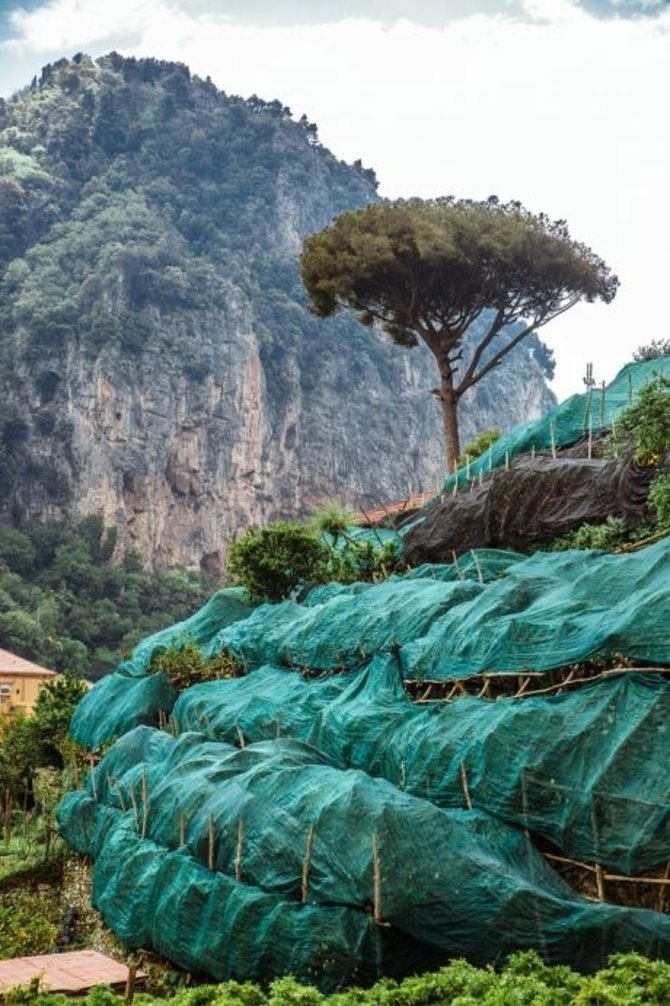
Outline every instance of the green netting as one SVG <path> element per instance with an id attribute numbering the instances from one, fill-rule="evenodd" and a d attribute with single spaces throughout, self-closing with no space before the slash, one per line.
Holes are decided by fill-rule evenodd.
<path id="1" fill-rule="evenodd" d="M 364 589 L 318 590 L 305 605 L 294 602 L 260 606 L 245 619 L 227 627 L 215 639 L 253 669 L 265 664 L 328 671 L 355 667 L 367 656 L 399 647 L 403 677 L 422 680 L 442 680 L 482 674 L 547 670 L 596 657 L 623 656 L 653 663 L 670 664 L 670 537 L 627 556 L 580 550 L 523 556 L 486 550 L 471 553 L 467 563 L 444 567 L 426 566 L 409 576 L 395 577 Z"/>
<path id="2" fill-rule="evenodd" d="M 99 763 L 86 793 L 70 794 L 58 810 L 63 835 L 77 848 L 95 856 L 94 900 L 114 930 L 133 946 L 152 945 L 172 959 L 218 978 L 272 977 L 290 970 L 325 987 L 367 971 L 364 977 L 426 966 L 438 954 L 483 962 L 520 947 L 539 947 L 548 961 L 569 961 L 582 969 L 600 965 L 612 950 L 634 948 L 653 955 L 670 955 L 670 918 L 648 911 L 592 903 L 576 895 L 535 850 L 523 833 L 479 811 L 445 811 L 362 772 L 336 770 L 316 749 L 281 739 L 238 750 L 192 733 L 175 738 L 141 726 L 119 741 Z M 369 916 L 372 911 L 383 925 L 376 927 Z"/>
<path id="3" fill-rule="evenodd" d="M 463 698 L 449 704 L 415 705 L 405 695 L 395 657 L 382 655 L 359 672 L 314 681 L 266 666 L 242 679 L 197 685 L 183 694 L 173 709 L 173 721 L 180 730 L 195 729 L 229 743 L 253 742 L 280 736 L 311 742 L 341 768 L 355 767 L 394 782 L 399 788 L 448 809 L 465 806 L 464 777 L 474 806 L 545 837 L 569 856 L 598 862 L 630 874 L 655 869 L 667 862 L 670 813 L 670 736 L 670 683 L 652 675 L 625 673 L 562 695 L 500 700 Z"/>
<path id="4" fill-rule="evenodd" d="M 135 647 L 129 659 L 122 662 L 114 671 L 97 682 L 76 709 L 71 725 L 71 736 L 88 750 L 94 750 L 140 724 L 158 724 L 161 713 L 169 713 L 176 698 L 176 693 L 163 673 L 146 675 L 153 656 L 172 646 L 180 647 L 188 643 L 195 643 L 207 657 L 220 653 L 220 644 L 214 641 L 223 629 L 239 619 L 245 619 L 252 609 L 246 602 L 244 590 L 237 588 L 227 588 L 217 592 L 204 606 L 188 619 L 162 630 L 143 640 Z"/>
<path id="5" fill-rule="evenodd" d="M 604 391 L 597 389 L 589 393 L 573 395 L 540 418 L 515 427 L 494 443 L 490 450 L 471 462 L 469 469 L 470 478 L 505 464 L 506 460 L 524 452 L 568 446 L 579 440 L 590 428 L 594 432 L 604 428 L 611 428 L 619 413 L 630 404 L 637 390 L 659 373 L 670 372 L 670 355 L 663 358 L 626 365 Z M 456 481 L 460 486 L 466 483 L 469 474 L 464 467 L 444 482 L 444 491 L 452 491 Z"/>
<path id="6" fill-rule="evenodd" d="M 207 868 L 185 849 L 172 850 L 148 838 L 141 839 L 131 814 L 105 808 L 82 792 L 67 795 L 58 813 L 64 832 L 77 851 L 94 856 L 93 902 L 118 937 L 132 948 L 152 948 L 174 963 L 190 971 L 220 980 L 269 980 L 287 972 L 328 992 L 351 982 L 367 984 L 383 974 L 405 975 L 423 955 L 412 941 L 376 926 L 370 916 L 344 906 L 302 905 Z"/>

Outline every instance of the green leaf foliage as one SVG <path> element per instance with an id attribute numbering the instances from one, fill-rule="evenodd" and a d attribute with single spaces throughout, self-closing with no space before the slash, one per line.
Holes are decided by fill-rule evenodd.
<path id="1" fill-rule="evenodd" d="M 135 998 L 139 1006 L 245 1006 L 666 1006 L 670 1000 L 670 963 L 646 959 L 636 954 L 617 954 L 610 958 L 609 966 L 594 975 L 581 975 L 564 966 L 547 966 L 534 950 L 513 954 L 503 968 L 477 968 L 463 960 L 454 960 L 438 971 L 411 977 L 399 982 L 385 979 L 367 989 L 354 988 L 326 996 L 314 988 L 301 985 L 290 977 L 278 979 L 265 990 L 251 983 L 228 982 L 183 988 L 167 999 L 150 993 L 141 993 Z M 62 1006 L 62 996 L 39 992 L 36 987 L 26 987 L 10 994 L 10 1005 L 22 1003 L 38 1006 Z M 72 1000 L 73 1006 L 121 1006 L 123 1000 L 105 988 L 91 990 L 87 996 Z"/>
<path id="2" fill-rule="evenodd" d="M 244 668 L 240 666 L 230 654 L 225 651 L 210 659 L 205 659 L 200 650 L 194 643 L 186 643 L 182 648 L 171 647 L 153 656 L 149 669 L 150 673 L 164 672 L 175 689 L 181 691 L 202 682 L 234 677 L 244 672 Z"/>
<path id="3" fill-rule="evenodd" d="M 0 646 L 48 668 L 94 677 L 110 669 L 140 639 L 191 614 L 208 598 L 212 585 L 199 576 L 176 569 L 153 574 L 143 572 L 140 558 L 129 555 L 121 564 L 112 561 L 117 530 L 105 527 L 99 515 L 88 515 L 76 527 L 30 523 L 14 528 L 0 529 Z"/>
<path id="4" fill-rule="evenodd" d="M 250 529 L 231 546 L 228 558 L 228 570 L 232 581 L 244 587 L 253 600 L 276 602 L 285 599 L 303 583 L 311 581 L 323 582 L 323 571 L 327 562 L 329 553 L 325 544 L 319 540 L 311 529 L 285 522 L 281 522 L 263 529 Z"/>
<path id="5" fill-rule="evenodd" d="M 611 437 L 613 449 L 617 455 L 627 451 L 632 452 L 639 463 L 646 466 L 662 464 L 670 452 L 670 379 L 659 373 L 654 379 L 648 382 L 641 388 L 633 402 L 617 418 Z"/>

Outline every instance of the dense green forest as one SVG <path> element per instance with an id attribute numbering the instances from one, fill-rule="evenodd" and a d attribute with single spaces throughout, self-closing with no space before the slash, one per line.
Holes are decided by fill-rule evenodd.
<path id="1" fill-rule="evenodd" d="M 94 678 L 114 666 L 139 639 L 194 612 L 211 592 L 212 585 L 196 574 L 174 569 L 150 575 L 143 571 L 140 557 L 129 553 L 120 564 L 111 562 L 116 536 L 114 528 L 105 529 L 100 517 L 88 516 L 75 527 L 29 523 L 17 528 L 0 528 L 0 647 L 59 671 L 70 671 Z"/>

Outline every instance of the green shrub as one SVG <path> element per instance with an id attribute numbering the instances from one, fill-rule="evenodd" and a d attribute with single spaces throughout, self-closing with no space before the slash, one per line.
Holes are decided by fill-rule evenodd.
<path id="1" fill-rule="evenodd" d="M 611 550 L 630 540 L 631 529 L 623 518 L 609 516 L 602 524 L 584 524 L 564 536 L 554 539 L 549 546 L 549 551 L 561 551 L 569 549 L 592 549 Z"/>
<path id="2" fill-rule="evenodd" d="M 326 545 L 318 539 L 312 529 L 285 522 L 281 522 L 262 529 L 251 528 L 233 544 L 228 557 L 228 568 L 230 576 L 234 582 L 245 588 L 252 600 L 278 602 L 288 597 L 300 584 L 311 581 L 323 581 L 324 569 L 329 557 L 329 551 Z"/>
<path id="3" fill-rule="evenodd" d="M 655 514 L 658 530 L 670 532 L 670 473 L 666 472 L 662 472 L 657 475 L 651 483 L 648 496 L 648 500 L 651 507 Z"/>
<path id="4" fill-rule="evenodd" d="M 0 960 L 15 957 L 47 953 L 55 943 L 59 932 L 60 912 L 53 902 L 43 897 L 19 891 L 13 891 L 0 897 Z"/>
<path id="5" fill-rule="evenodd" d="M 181 647 L 170 647 L 152 657 L 149 669 L 150 673 L 164 672 L 177 691 L 185 690 L 193 685 L 208 681 L 234 677 L 240 673 L 241 667 L 227 651 L 206 660 L 195 643 L 187 643 Z"/>
<path id="6" fill-rule="evenodd" d="M 524 951 L 511 956 L 503 969 L 477 968 L 464 960 L 454 960 L 440 970 L 410 977 L 402 981 L 382 979 L 369 989 L 353 988 L 327 996 L 312 987 L 302 985 L 289 976 L 276 980 L 266 992 L 256 984 L 231 981 L 180 989 L 174 997 L 165 999 L 141 993 L 135 998 L 140 1006 L 168 1003 L 172 1006 L 667 1006 L 670 1001 L 670 964 L 659 960 L 650 960 L 634 953 L 613 955 L 607 967 L 593 975 L 580 975 L 566 966 L 547 966 L 535 951 Z M 8 1006 L 63 1006 L 63 996 L 40 992 L 36 984 L 9 993 Z M 71 1001 L 74 1006 L 122 1006 L 123 1000 L 105 988 L 91 990 L 86 997 Z"/>
<path id="7" fill-rule="evenodd" d="M 489 449 L 489 447 L 499 439 L 502 432 L 494 427 L 481 433 L 472 441 L 463 448 L 457 460 L 457 467 L 465 466 L 468 458 L 472 461 Z"/>
<path id="8" fill-rule="evenodd" d="M 346 584 L 363 581 L 376 583 L 385 580 L 397 566 L 397 548 L 394 542 L 376 545 L 371 541 L 361 541 L 347 540 L 343 546 L 338 549 L 333 549 L 327 564 L 324 582 L 333 581 Z"/>
<path id="9" fill-rule="evenodd" d="M 626 451 L 631 451 L 638 462 L 645 466 L 661 463 L 670 449 L 670 379 L 659 374 L 643 385 L 634 401 L 620 414 L 613 427 L 611 439 L 612 446 L 617 456 Z"/>

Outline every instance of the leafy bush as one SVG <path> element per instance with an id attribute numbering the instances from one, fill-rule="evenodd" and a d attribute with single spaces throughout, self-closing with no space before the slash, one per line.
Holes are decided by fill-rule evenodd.
<path id="1" fill-rule="evenodd" d="M 19 891 L 13 891 L 7 894 L 0 895 L 0 959 L 45 953 L 49 951 L 54 944 L 58 935 L 59 912 L 52 902 L 42 897 Z"/>
<path id="2" fill-rule="evenodd" d="M 342 548 L 333 549 L 327 563 L 323 582 L 335 581 L 344 584 L 363 581 L 376 583 L 385 580 L 397 566 L 397 548 L 394 542 L 389 542 L 377 546 L 369 540 L 360 542 L 348 539 Z"/>
<path id="3" fill-rule="evenodd" d="M 232 546 L 228 556 L 228 571 L 234 582 L 245 588 L 252 599 L 258 601 L 278 602 L 288 597 L 300 584 L 310 581 L 322 581 L 329 554 L 326 545 L 317 538 L 314 531 L 309 528 L 285 522 L 281 522 L 262 529 L 249 528 Z"/>
<path id="4" fill-rule="evenodd" d="M 378 582 L 386 578 L 397 565 L 397 550 L 394 542 L 376 545 L 370 540 L 357 541 L 350 535 L 350 514 L 338 508 L 329 508 L 316 516 L 309 527 L 282 522 L 261 530 L 251 529 L 233 545 L 229 554 L 228 567 L 231 580 L 246 589 L 252 600 L 275 602 L 283 600 L 303 586 L 333 582 L 350 583 L 359 581 Z"/>
<path id="5" fill-rule="evenodd" d="M 153 656 L 149 669 L 149 673 L 164 672 L 176 690 L 181 691 L 202 682 L 237 676 L 243 669 L 228 652 L 224 652 L 208 660 L 204 658 L 198 647 L 193 643 L 188 643 L 181 647 L 171 647 Z"/>
<path id="6" fill-rule="evenodd" d="M 502 432 L 494 427 L 481 433 L 472 441 L 465 446 L 462 451 L 457 460 L 457 467 L 465 466 L 468 458 L 472 461 L 489 449 L 489 447 L 499 439 Z"/>
<path id="7" fill-rule="evenodd" d="M 180 989 L 170 1000 L 140 993 L 135 1000 L 143 1006 L 158 1006 L 161 1002 L 174 1006 L 666 1006 L 670 1000 L 670 963 L 651 960 L 634 953 L 613 955 L 606 968 L 593 975 L 580 975 L 566 966 L 547 966 L 534 950 L 513 954 L 502 969 L 478 968 L 463 960 L 455 960 L 438 971 L 410 977 L 400 982 L 384 979 L 368 989 L 353 988 L 327 996 L 288 977 L 275 980 L 267 991 L 252 983 L 227 982 Z M 11 993 L 10 1005 L 63 1006 L 61 995 L 39 993 L 37 986 L 26 986 L 17 994 Z M 123 998 L 101 988 L 93 990 L 85 997 L 70 1001 L 73 1006 L 122 1006 Z"/>
<path id="8" fill-rule="evenodd" d="M 660 472 L 653 480 L 650 486 L 648 497 L 649 504 L 655 513 L 658 529 L 660 531 L 666 531 L 670 534 L 670 473 L 666 472 Z"/>
<path id="9" fill-rule="evenodd" d="M 636 460 L 645 466 L 661 463 L 670 449 L 670 379 L 658 374 L 640 389 L 636 398 L 619 416 L 613 428 L 611 437 L 612 445 L 617 456 L 624 451 L 632 451 Z"/>
<path id="10" fill-rule="evenodd" d="M 571 549 L 592 549 L 611 550 L 630 540 L 631 530 L 623 518 L 609 516 L 602 524 L 584 524 L 564 536 L 554 539 L 549 546 L 549 551 L 561 551 Z"/>

